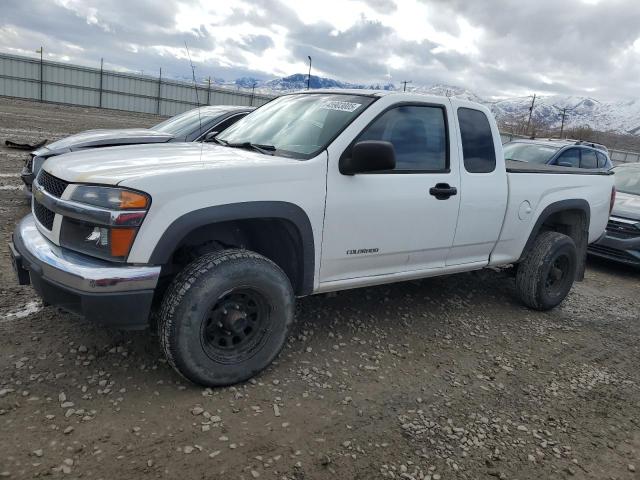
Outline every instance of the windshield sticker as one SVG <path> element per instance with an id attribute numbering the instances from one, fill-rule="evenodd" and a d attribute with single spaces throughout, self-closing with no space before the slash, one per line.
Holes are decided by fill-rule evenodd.
<path id="1" fill-rule="evenodd" d="M 362 104 L 342 101 L 328 101 L 319 108 L 323 109 L 339 111 L 347 112 L 351 113 L 358 109 Z"/>

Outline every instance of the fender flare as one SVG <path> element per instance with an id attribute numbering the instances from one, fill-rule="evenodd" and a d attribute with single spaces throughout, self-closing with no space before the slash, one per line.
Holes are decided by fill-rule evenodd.
<path id="1" fill-rule="evenodd" d="M 149 259 L 149 264 L 160 265 L 167 264 L 178 245 L 195 229 L 205 226 L 228 221 L 269 218 L 275 218 L 289 221 L 295 226 L 300 236 L 303 261 L 303 274 L 301 292 L 304 295 L 310 294 L 313 290 L 315 271 L 315 246 L 313 232 L 309 218 L 305 211 L 297 205 L 288 202 L 276 201 L 259 201 L 255 202 L 246 202 L 213 206 L 192 211 L 178 218 L 171 223 L 157 243 Z"/>
<path id="2" fill-rule="evenodd" d="M 531 248 L 541 229 L 544 222 L 554 214 L 559 212 L 571 210 L 583 211 L 586 220 L 582 234 L 584 240 L 582 245 L 577 245 L 580 263 L 578 267 L 578 279 L 583 279 L 586 260 L 586 249 L 588 242 L 590 219 L 590 205 L 585 199 L 567 199 L 551 203 L 542 211 L 537 220 L 522 251 L 519 261 L 523 260 L 525 256 Z"/>

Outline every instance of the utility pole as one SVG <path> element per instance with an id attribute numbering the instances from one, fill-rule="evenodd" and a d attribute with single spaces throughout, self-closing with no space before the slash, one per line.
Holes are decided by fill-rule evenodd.
<path id="1" fill-rule="evenodd" d="M 39 50 L 36 50 L 36 53 L 40 53 L 40 100 L 42 103 L 43 99 L 43 46 L 41 46 Z"/>
<path id="2" fill-rule="evenodd" d="M 400 83 L 404 84 L 403 85 L 403 92 L 406 92 L 406 87 L 408 83 L 412 83 L 412 81 L 410 80 L 408 81 L 401 81 Z"/>
<path id="3" fill-rule="evenodd" d="M 311 56 L 308 56 L 309 62 L 309 70 L 307 84 L 307 90 L 311 89 L 310 88 L 310 86 L 311 72 L 312 60 Z"/>
<path id="4" fill-rule="evenodd" d="M 211 78 L 209 75 L 208 80 L 207 98 L 207 105 L 210 105 L 211 86 Z"/>
<path id="5" fill-rule="evenodd" d="M 526 133 L 528 136 L 530 124 L 535 103 L 536 95 L 535 93 L 534 93 L 531 105 L 529 109 L 529 113 L 527 125 L 526 129 Z"/>
<path id="6" fill-rule="evenodd" d="M 562 108 L 555 105 L 552 106 L 561 112 L 561 122 L 560 137 L 562 140 L 563 136 L 563 131 L 566 117 L 568 108 L 566 107 L 562 107 Z M 574 109 L 570 109 L 568 110 L 572 110 Z"/>
<path id="7" fill-rule="evenodd" d="M 562 109 L 562 117 L 561 124 L 560 137 L 562 140 L 563 136 L 563 129 L 565 121 L 566 113 L 566 107 Z"/>

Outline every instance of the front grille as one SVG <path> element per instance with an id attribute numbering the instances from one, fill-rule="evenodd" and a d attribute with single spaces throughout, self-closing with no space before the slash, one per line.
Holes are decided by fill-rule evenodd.
<path id="1" fill-rule="evenodd" d="M 39 173 L 37 178 L 37 182 L 43 187 L 45 191 L 54 196 L 60 198 L 65 190 L 69 183 L 63 180 L 57 178 L 53 176 L 44 170 L 42 168 Z"/>
<path id="2" fill-rule="evenodd" d="M 619 238 L 633 238 L 640 237 L 640 229 L 636 228 L 633 223 L 631 224 L 610 219 L 607 225 L 606 229 L 609 234 L 614 237 Z"/>
<path id="3" fill-rule="evenodd" d="M 52 230 L 55 214 L 50 210 L 36 201 L 34 199 L 33 203 L 33 207 L 34 213 L 37 219 L 43 226 L 49 230 Z"/>

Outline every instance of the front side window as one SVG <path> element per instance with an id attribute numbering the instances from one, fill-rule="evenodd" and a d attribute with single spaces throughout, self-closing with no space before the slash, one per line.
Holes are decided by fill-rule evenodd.
<path id="1" fill-rule="evenodd" d="M 434 106 L 411 106 L 407 105 L 393 108 L 385 112 L 370 124 L 355 141 L 377 140 L 390 142 L 394 147 L 396 159 L 396 171 L 443 171 L 447 169 L 447 138 L 444 108 Z"/>
<path id="2" fill-rule="evenodd" d="M 460 126 L 460 132 L 463 151 L 463 156 L 465 169 L 470 173 L 489 173 L 494 171 L 496 166 L 496 158 L 492 132 L 490 124 L 485 114 L 481 111 L 467 108 L 458 108 L 458 118 Z"/>
<path id="3" fill-rule="evenodd" d="M 311 93 L 286 95 L 271 101 L 240 120 L 215 138 L 231 146 L 251 144 L 266 147 L 278 155 L 302 159 L 311 158 L 327 147 L 332 140 L 372 103 L 376 98 L 362 95 L 332 94 Z"/>
<path id="4" fill-rule="evenodd" d="M 598 167 L 598 163 L 595 151 L 586 149 L 583 149 L 581 153 L 581 168 L 588 169 L 595 169 Z"/>
<path id="5" fill-rule="evenodd" d="M 580 164 L 580 153 L 579 149 L 575 148 L 570 148 L 560 154 L 555 163 L 557 166 L 572 167 L 578 168 Z"/>

